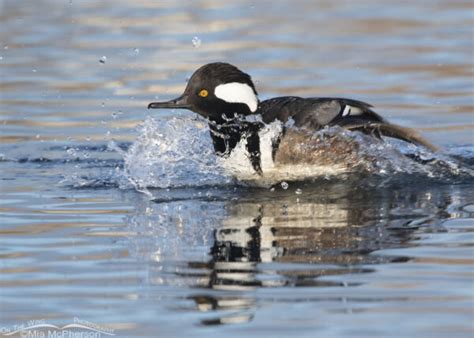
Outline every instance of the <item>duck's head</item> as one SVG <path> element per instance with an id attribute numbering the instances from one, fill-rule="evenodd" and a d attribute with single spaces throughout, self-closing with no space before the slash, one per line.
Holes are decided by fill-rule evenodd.
<path id="1" fill-rule="evenodd" d="M 248 115 L 256 112 L 259 104 L 257 93 L 250 76 L 231 64 L 218 62 L 207 64 L 196 70 L 189 80 L 183 94 L 179 97 L 170 101 L 160 102 L 153 102 L 148 105 L 148 109 L 188 109 L 204 117 L 214 121 L 219 121 L 226 118 L 232 118 L 235 114 L 242 115 Z"/>

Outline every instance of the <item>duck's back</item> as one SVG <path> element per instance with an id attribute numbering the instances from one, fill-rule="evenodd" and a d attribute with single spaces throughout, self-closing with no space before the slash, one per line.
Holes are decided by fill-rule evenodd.
<path id="1" fill-rule="evenodd" d="M 379 138 L 383 135 L 384 136 L 395 138 L 408 142 L 424 146 L 432 150 L 437 150 L 437 148 L 418 134 L 414 130 L 389 123 L 373 110 L 371 104 L 356 100 L 341 98 L 304 98 L 292 96 L 274 98 L 261 102 L 259 108 L 262 115 L 262 120 L 268 124 L 277 120 L 287 124 L 291 120 L 294 127 L 305 130 L 308 132 L 314 132 L 326 126 L 333 126 L 337 125 L 350 130 L 357 130 Z"/>
<path id="2" fill-rule="evenodd" d="M 370 104 L 361 101 L 339 98 L 304 98 L 292 96 L 274 98 L 261 102 L 260 107 L 262 118 L 265 123 L 270 123 L 276 120 L 281 121 L 285 123 L 292 119 L 295 127 L 317 130 L 327 125 L 334 125 L 336 124 L 346 126 L 352 124 L 358 124 L 372 122 L 385 122 L 383 118 L 373 111 Z"/>

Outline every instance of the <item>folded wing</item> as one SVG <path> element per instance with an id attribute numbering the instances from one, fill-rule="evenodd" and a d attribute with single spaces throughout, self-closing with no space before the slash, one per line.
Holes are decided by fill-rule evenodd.
<path id="1" fill-rule="evenodd" d="M 373 111 L 371 104 L 356 100 L 340 98 L 303 98 L 292 96 L 287 97 L 278 97 L 261 102 L 260 107 L 262 118 L 265 123 L 270 123 L 276 120 L 279 120 L 285 123 L 292 119 L 295 127 L 310 130 L 317 130 L 327 126 L 338 125 L 351 130 L 358 130 L 376 137 L 385 136 L 400 139 L 412 143 L 424 146 L 432 150 L 438 149 L 411 129 L 399 126 L 390 123 Z"/>

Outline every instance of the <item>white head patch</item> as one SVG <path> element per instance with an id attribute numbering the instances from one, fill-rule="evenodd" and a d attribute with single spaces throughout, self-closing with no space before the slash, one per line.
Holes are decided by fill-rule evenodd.
<path id="1" fill-rule="evenodd" d="M 221 84 L 216 87 L 214 92 L 215 96 L 227 102 L 232 103 L 241 103 L 246 104 L 249 108 L 251 112 L 256 112 L 258 104 L 258 100 L 252 88 L 248 84 L 236 82 Z"/>

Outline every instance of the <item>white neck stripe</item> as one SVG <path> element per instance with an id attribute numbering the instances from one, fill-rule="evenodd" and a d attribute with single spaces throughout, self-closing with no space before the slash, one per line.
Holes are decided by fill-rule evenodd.
<path id="1" fill-rule="evenodd" d="M 251 112 L 256 112 L 258 105 L 258 99 L 253 90 L 248 84 L 236 82 L 221 84 L 216 87 L 214 92 L 215 96 L 227 102 L 232 103 L 241 103 L 246 104 L 249 108 Z"/>

